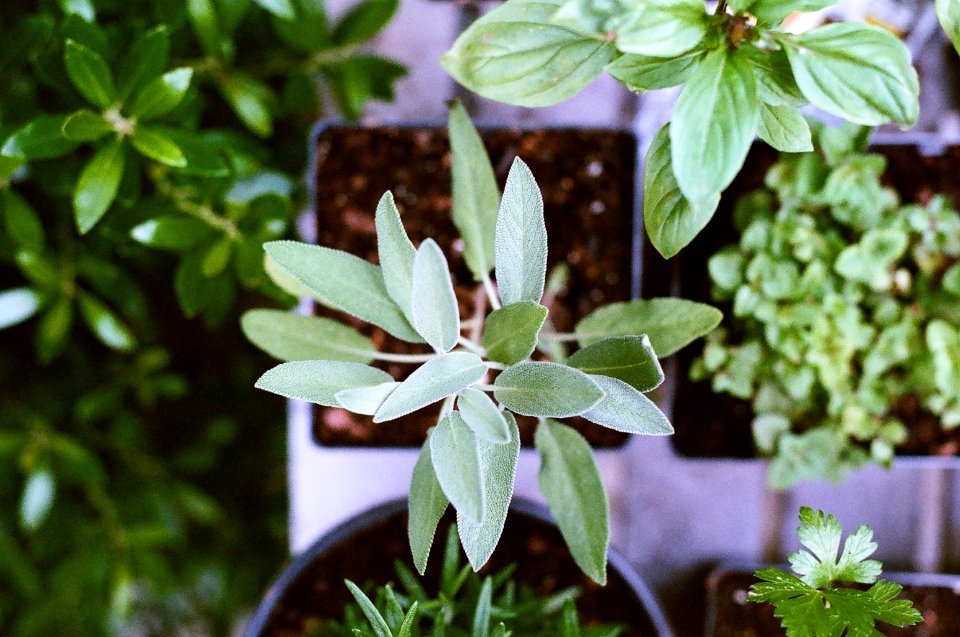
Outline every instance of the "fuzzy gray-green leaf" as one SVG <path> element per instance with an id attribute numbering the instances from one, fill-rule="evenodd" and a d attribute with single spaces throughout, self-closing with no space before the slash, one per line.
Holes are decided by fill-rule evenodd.
<path id="1" fill-rule="evenodd" d="M 352 413 L 373 416 L 383 403 L 401 383 L 391 381 L 372 386 L 356 387 L 342 390 L 336 393 L 334 397 L 338 404 Z"/>
<path id="2" fill-rule="evenodd" d="M 264 248 L 275 264 L 312 292 L 312 296 L 323 305 L 345 312 L 382 328 L 397 338 L 410 342 L 419 342 L 423 341 L 407 320 L 399 306 L 388 295 L 380 268 L 351 254 L 323 247 L 290 241 L 278 241 L 265 244 Z"/>
<path id="3" fill-rule="evenodd" d="M 609 519 L 607 497 L 589 445 L 581 435 L 571 428 L 556 421 L 547 420 L 536 429 L 535 444 L 541 460 L 538 482 L 575 561 L 586 574 L 601 585 L 606 583 L 606 558 L 609 541 Z"/>
<path id="4" fill-rule="evenodd" d="M 337 361 L 309 360 L 311 361 L 294 361 L 281 364 L 269 370 L 260 377 L 254 386 L 258 388 L 283 396 L 307 401 L 330 407 L 340 407 L 334 394 L 345 389 L 356 387 L 375 386 L 394 380 L 387 372 L 360 363 Z"/>
<path id="5" fill-rule="evenodd" d="M 455 346 L 460 335 L 460 322 L 458 305 L 446 259 L 439 247 L 433 239 L 427 239 L 420 246 L 415 255 L 412 273 L 412 324 L 417 331 L 437 352 L 448 352 Z"/>
<path id="6" fill-rule="evenodd" d="M 498 444 L 507 444 L 510 439 L 508 423 L 504 414 L 489 397 L 486 392 L 474 388 L 468 387 L 458 394 L 457 405 L 463 420 L 477 436 L 486 441 Z"/>
<path id="7" fill-rule="evenodd" d="M 656 354 L 647 335 L 610 337 L 591 344 L 575 352 L 567 361 L 568 365 L 591 375 L 597 374 L 618 379 L 627 383 L 641 392 L 651 391 L 663 382 L 664 374 Z"/>
<path id="8" fill-rule="evenodd" d="M 489 359 L 508 365 L 512 365 L 528 358 L 535 349 L 540 331 L 547 317 L 547 309 L 534 301 L 520 301 L 503 307 L 493 312 L 488 316 L 483 335 L 483 346 Z"/>
<path id="9" fill-rule="evenodd" d="M 808 152 L 813 150 L 811 132 L 806 120 L 794 106 L 779 106 L 763 103 L 760 107 L 760 116 L 757 133 L 760 138 L 777 150 L 788 153 Z"/>
<path id="10" fill-rule="evenodd" d="M 652 400 L 630 385 L 618 379 L 600 375 L 591 375 L 593 379 L 605 393 L 604 399 L 594 408 L 582 414 L 582 417 L 595 423 L 614 430 L 632 434 L 659 436 L 672 434 L 674 430 L 669 421 Z"/>
<path id="11" fill-rule="evenodd" d="M 450 352 L 432 359 L 413 372 L 391 395 L 378 410 L 373 420 L 377 423 L 394 419 L 453 395 L 480 380 L 486 372 L 486 368 L 481 358 L 469 352 Z"/>
<path id="12" fill-rule="evenodd" d="M 388 295 L 402 310 L 408 320 L 412 320 L 411 304 L 412 294 L 413 263 L 416 253 L 416 249 L 409 239 L 404 228 L 392 194 L 389 190 L 381 197 L 376 210 L 375 219 L 378 255 L 385 285 Z"/>
<path id="13" fill-rule="evenodd" d="M 454 411 L 439 421 L 430 436 L 431 459 L 436 475 L 445 495 L 456 509 L 459 514 L 479 523 L 483 520 L 485 509 L 485 499 L 483 475 L 481 472 L 479 450 L 477 438 L 458 412 Z"/>
<path id="14" fill-rule="evenodd" d="M 603 392 L 591 378 L 583 372 L 561 364 L 545 362 L 524 362 L 507 368 L 495 380 L 495 396 L 500 403 L 513 412 L 530 416 L 563 418 L 578 415 L 594 407 L 604 396 Z"/>
<path id="15" fill-rule="evenodd" d="M 438 523 L 448 505 L 448 501 L 437 478 L 432 462 L 429 438 L 432 434 L 432 430 L 421 450 L 413 470 L 410 489 L 409 506 L 408 538 L 415 566 L 420 574 L 424 574 Z"/>
<path id="16" fill-rule="evenodd" d="M 375 348 L 371 340 L 350 327 L 332 319 L 321 317 L 305 316 L 277 310 L 256 309 L 246 312 L 241 318 L 241 327 L 247 339 L 262 350 L 278 359 L 286 361 L 301 360 L 333 360 L 368 363 Z"/>
<path id="17" fill-rule="evenodd" d="M 547 254 L 547 237 L 543 212 L 543 200 L 538 186 L 529 168 L 521 159 L 516 158 L 511 167 L 504 190 L 496 225 L 495 249 L 496 259 L 496 275 L 499 293 L 505 306 L 525 300 L 539 302 L 543 294 L 546 274 Z"/>

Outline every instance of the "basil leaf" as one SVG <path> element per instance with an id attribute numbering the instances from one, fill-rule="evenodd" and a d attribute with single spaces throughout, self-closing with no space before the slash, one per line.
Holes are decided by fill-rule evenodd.
<path id="1" fill-rule="evenodd" d="M 669 421 L 652 400 L 632 386 L 615 378 L 599 375 L 590 375 L 605 393 L 604 399 L 592 409 L 582 414 L 583 418 L 600 425 L 617 431 L 632 434 L 658 436 L 674 434 L 674 430 Z"/>
<path id="2" fill-rule="evenodd" d="M 480 467 L 480 458 L 476 436 L 463 420 L 459 413 L 454 411 L 441 419 L 430 435 L 431 458 L 436 476 L 446 496 L 460 515 L 479 523 L 483 520 L 485 503 L 484 482 Z"/>
<path id="3" fill-rule="evenodd" d="M 456 345 L 460 335 L 460 322 L 458 305 L 446 259 L 439 247 L 433 239 L 426 239 L 420 246 L 415 255 L 412 274 L 412 323 L 417 332 L 438 352 L 448 352 Z"/>
<path id="4" fill-rule="evenodd" d="M 392 300 L 401 308 L 408 319 L 412 321 L 412 295 L 413 263 L 417 252 L 407 235 L 391 192 L 387 192 L 381 198 L 376 209 L 375 220 L 378 256 L 387 292 Z"/>
<path id="5" fill-rule="evenodd" d="M 748 5 L 745 10 L 755 16 L 759 23 L 769 26 L 776 26 L 792 13 L 800 11 L 815 11 L 836 4 L 836 0 L 756 0 Z"/>
<path id="6" fill-rule="evenodd" d="M 508 365 L 512 365 L 530 357 L 536 347 L 540 331 L 545 322 L 548 312 L 546 308 L 532 301 L 522 301 L 499 308 L 488 316 L 483 335 L 483 346 L 489 359 Z"/>
<path id="7" fill-rule="evenodd" d="M 170 71 L 146 84 L 135 96 L 129 110 L 130 116 L 139 120 L 145 120 L 159 117 L 171 111 L 179 105 L 188 91 L 193 75 L 193 69 L 185 67 Z"/>
<path id="8" fill-rule="evenodd" d="M 758 94 L 761 102 L 778 106 L 802 106 L 808 102 L 798 87 L 786 53 L 782 50 L 762 50 L 755 47 L 741 49 L 749 60 L 754 72 Z"/>
<path id="9" fill-rule="evenodd" d="M 479 438 L 497 444 L 506 444 L 510 441 L 509 427 L 504 414 L 489 397 L 484 391 L 469 387 L 458 394 L 457 405 L 462 419 Z"/>
<path id="10" fill-rule="evenodd" d="M 283 396 L 311 402 L 329 407 L 341 407 L 335 398 L 335 394 L 345 389 L 378 385 L 393 381 L 392 377 L 386 372 L 360 363 L 337 361 L 314 360 L 316 361 L 295 361 L 283 363 L 268 370 L 256 382 L 255 387 Z"/>
<path id="11" fill-rule="evenodd" d="M 590 375 L 600 375 L 618 379 L 630 385 L 641 392 L 647 392 L 659 386 L 664 381 L 664 373 L 648 338 L 644 336 L 625 336 L 611 337 L 598 341 L 575 352 L 568 360 L 567 364 Z"/>
<path id="12" fill-rule="evenodd" d="M 413 372 L 390 396 L 375 414 L 373 421 L 377 423 L 395 419 L 457 393 L 480 380 L 486 372 L 484 361 L 474 354 L 467 352 L 450 352 L 432 359 Z"/>
<path id="13" fill-rule="evenodd" d="M 124 149 L 119 141 L 115 140 L 101 148 L 87 164 L 81 173 L 75 189 L 73 201 L 76 225 L 81 234 L 87 233 L 104 215 L 116 197 L 124 169 L 125 159 Z"/>
<path id="14" fill-rule="evenodd" d="M 71 39 L 67 39 L 64 56 L 64 61 L 68 76 L 78 91 L 91 103 L 103 109 L 110 108 L 117 96 L 112 77 L 107 64 L 99 54 Z"/>
<path id="15" fill-rule="evenodd" d="M 409 501 L 408 539 L 415 566 L 422 576 L 425 572 L 428 559 L 439 521 L 448 506 L 448 500 L 443 492 L 432 464 L 430 442 L 431 431 L 420 452 L 412 474 Z"/>
<path id="16" fill-rule="evenodd" d="M 504 190 L 496 225 L 495 247 L 496 261 L 496 276 L 500 296 L 505 306 L 525 300 L 539 302 L 543 294 L 546 274 L 547 254 L 547 237 L 543 212 L 543 200 L 538 186 L 529 168 L 521 159 L 516 158 L 511 167 Z"/>
<path id="17" fill-rule="evenodd" d="M 959 54 L 960 54 L 960 0 L 936 0 L 935 5 L 937 16 L 943 28 Z"/>
<path id="18" fill-rule="evenodd" d="M 508 409 L 516 413 L 529 416 L 563 418 L 578 415 L 594 407 L 603 397 L 603 392 L 587 374 L 561 364 L 546 362 L 523 362 L 505 369 L 496 379 L 494 393 L 497 400 Z"/>
<path id="19" fill-rule="evenodd" d="M 369 363 L 376 348 L 372 341 L 352 328 L 329 318 L 301 315 L 277 310 L 255 309 L 244 313 L 240 322 L 242 330 L 247 339 L 259 348 L 274 357 L 284 361 L 303 360 L 330 360 Z"/>
<path id="20" fill-rule="evenodd" d="M 67 117 L 63 122 L 61 132 L 64 138 L 74 142 L 92 142 L 114 131 L 112 125 L 101 115 L 92 111 L 84 109 L 76 112 Z"/>
<path id="21" fill-rule="evenodd" d="M 686 82 L 704 57 L 703 51 L 692 51 L 675 57 L 665 58 L 631 54 L 625 54 L 606 66 L 605 70 L 632 91 L 639 92 L 677 86 Z"/>
<path id="22" fill-rule="evenodd" d="M 795 107 L 787 106 L 775 106 L 767 104 L 761 104 L 759 121 L 757 133 L 761 139 L 777 150 L 788 153 L 811 152 L 813 148 L 810 128 L 806 120 Z"/>
<path id="23" fill-rule="evenodd" d="M 707 34 L 709 24 L 705 5 L 702 0 L 659 0 L 655 2 L 640 2 L 628 13 L 616 28 L 616 45 L 619 50 L 628 53 L 664 58 L 669 58 L 681 55 L 698 46 Z"/>

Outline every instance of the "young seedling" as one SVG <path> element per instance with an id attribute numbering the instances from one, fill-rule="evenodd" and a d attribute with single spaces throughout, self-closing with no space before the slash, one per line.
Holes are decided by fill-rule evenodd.
<path id="1" fill-rule="evenodd" d="M 864 524 L 844 542 L 843 551 L 838 555 L 843 530 L 835 517 L 802 506 L 799 515 L 801 525 L 798 529 L 799 540 L 808 551 L 802 550 L 787 556 L 795 575 L 774 567 L 760 569 L 754 575 L 762 581 L 751 586 L 747 599 L 758 603 L 769 602 L 775 606 L 775 616 L 781 618 L 788 637 L 879 637 L 883 634 L 874 628 L 877 621 L 900 627 L 922 623 L 923 618 L 909 600 L 896 599 L 903 588 L 895 582 L 878 580 L 882 566 L 879 561 L 866 559 L 877 550 L 870 527 Z M 837 586 L 841 583 L 873 585 L 866 590 Z"/>
<path id="2" fill-rule="evenodd" d="M 287 362 L 263 374 L 256 386 L 274 393 L 371 416 L 378 424 L 441 401 L 437 423 L 428 435 L 413 473 L 410 498 L 410 542 L 417 569 L 424 570 L 438 520 L 450 502 L 457 511 L 461 543 L 475 569 L 486 563 L 500 536 L 512 494 L 520 444 L 515 414 L 537 417 L 535 444 L 541 458 L 540 486 L 578 565 L 597 582 L 604 582 L 609 531 L 607 498 L 587 441 L 559 419 L 578 415 L 619 432 L 666 436 L 673 427 L 645 394 L 660 385 L 664 375 L 657 357 L 669 355 L 719 324 L 720 312 L 708 306 L 678 299 L 639 300 L 602 307 L 580 321 L 573 334 L 555 333 L 548 326 L 548 308 L 542 305 L 547 268 L 547 242 L 540 191 L 528 167 L 518 158 L 510 171 L 501 200 L 485 148 L 462 107 L 456 105 L 450 115 L 454 204 L 452 215 L 463 239 L 465 260 L 493 309 L 486 317 L 461 320 L 446 259 L 435 241 L 427 239 L 416 248 L 407 237 L 391 193 L 385 193 L 376 210 L 379 267 L 338 250 L 287 241 L 264 244 L 280 283 L 291 281 L 321 304 L 375 324 L 402 341 L 428 344 L 433 352 L 409 355 L 377 351 L 367 338 L 335 320 L 260 310 L 245 315 L 242 324 L 250 340 Z M 373 360 L 409 363 L 418 367 L 401 381 L 368 364 Z M 581 348 L 566 360 L 543 360 L 560 343 L 578 343 Z"/>

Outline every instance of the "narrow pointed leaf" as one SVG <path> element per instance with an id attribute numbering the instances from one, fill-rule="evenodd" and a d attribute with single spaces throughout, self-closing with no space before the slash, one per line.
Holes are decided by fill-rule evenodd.
<path id="1" fill-rule="evenodd" d="M 452 218 L 464 243 L 464 258 L 476 281 L 481 281 L 494 268 L 495 250 L 495 236 L 500 194 L 488 154 L 480 137 L 463 106 L 458 101 L 450 108 L 449 119 L 450 141 L 452 155 L 452 187 L 453 197 Z"/>
<path id="2" fill-rule="evenodd" d="M 505 444 L 509 442 L 510 438 L 509 426 L 503 412 L 496 405 L 485 392 L 474 388 L 465 388 L 458 396 L 457 404 L 460 414 L 464 421 L 479 438 L 497 444 Z"/>
<path id="3" fill-rule="evenodd" d="M 591 375 L 593 379 L 605 393 L 604 399 L 592 409 L 582 414 L 587 420 L 614 430 L 632 434 L 659 436 L 672 434 L 674 430 L 669 421 L 652 400 L 630 385 L 618 379 L 605 376 Z"/>
<path id="4" fill-rule="evenodd" d="M 395 419 L 457 393 L 480 380 L 486 372 L 486 368 L 481 358 L 469 352 L 451 352 L 432 359 L 413 372 L 391 395 L 378 410 L 373 420 L 377 423 Z"/>
<path id="5" fill-rule="evenodd" d="M 627 383 L 641 392 L 648 392 L 660 385 L 665 377 L 656 354 L 647 335 L 611 337 L 598 341 L 579 350 L 569 357 L 567 364 L 588 374 L 598 374 L 618 379 Z"/>
<path id="6" fill-rule="evenodd" d="M 412 324 L 419 334 L 438 352 L 448 352 L 455 346 L 460 335 L 459 309 L 446 259 L 434 240 L 428 238 L 420 246 L 415 255 L 412 273 Z"/>
<path id="7" fill-rule="evenodd" d="M 458 412 L 454 411 L 441 420 L 430 435 L 431 458 L 435 473 L 444 493 L 459 514 L 477 522 L 481 522 L 484 516 L 485 502 L 484 483 L 480 465 L 479 448 L 477 438 L 463 420 Z"/>
<path id="8" fill-rule="evenodd" d="M 410 342 L 423 342 L 421 338 L 405 318 L 399 306 L 388 296 L 380 268 L 345 252 L 289 241 L 265 243 L 264 248 L 274 263 L 310 291 L 312 297 L 325 306 L 345 312 L 382 328 L 397 338 Z"/>
<path id="9" fill-rule="evenodd" d="M 414 601 L 408 610 L 400 627 L 397 637 L 414 637 L 413 630 L 417 623 L 418 609 L 419 601 Z"/>
<path id="10" fill-rule="evenodd" d="M 516 413 L 530 416 L 564 418 L 578 415 L 594 407 L 603 397 L 603 392 L 587 374 L 562 364 L 543 362 L 523 362 L 508 368 L 499 375 L 495 382 L 495 398 L 508 409 Z"/>
<path id="11" fill-rule="evenodd" d="M 116 98 L 116 91 L 110 71 L 106 63 L 98 53 L 68 38 L 64 55 L 64 61 L 68 75 L 75 87 L 88 101 L 102 109 L 110 107 Z"/>
<path id="12" fill-rule="evenodd" d="M 356 414 L 371 415 L 375 414 L 387 397 L 398 387 L 400 383 L 393 381 L 367 387 L 360 387 L 341 390 L 334 395 L 335 400 L 344 408 Z"/>
<path id="13" fill-rule="evenodd" d="M 547 253 L 547 237 L 543 213 L 543 200 L 538 186 L 528 166 L 518 157 L 511 167 L 504 190 L 496 225 L 495 247 L 496 263 L 496 275 L 500 296 L 505 306 L 525 300 L 539 302 L 543 294 L 546 273 Z"/>
<path id="14" fill-rule="evenodd" d="M 180 147 L 174 141 L 158 130 L 138 125 L 130 138 L 133 145 L 142 155 L 161 163 L 175 168 L 187 166 L 187 159 Z"/>
<path id="15" fill-rule="evenodd" d="M 346 585 L 359 606 L 362 612 L 368 621 L 375 637 L 393 637 L 392 633 L 384 618 L 377 609 L 373 602 L 368 598 L 358 586 L 349 580 L 345 580 Z"/>
<path id="16" fill-rule="evenodd" d="M 708 305 L 677 298 L 657 298 L 611 304 L 594 311 L 578 323 L 575 330 L 582 347 L 611 336 L 647 334 L 654 351 L 661 358 L 671 355 L 694 340 L 707 334 L 717 326 L 722 318 L 721 311 Z"/>
<path id="17" fill-rule="evenodd" d="M 62 133 L 63 125 L 66 119 L 63 115 L 52 115 L 34 118 L 12 133 L 5 141 L 0 149 L 0 154 L 7 157 L 23 158 L 27 160 L 56 158 L 72 152 L 78 146 L 78 142 L 67 139 Z"/>
<path id="18" fill-rule="evenodd" d="M 579 433 L 567 426 L 552 420 L 547 420 L 536 429 L 535 444 L 541 460 L 538 482 L 575 561 L 586 574 L 601 585 L 606 584 L 606 559 L 609 540 L 609 517 L 607 497 L 589 445 Z"/>
<path id="19" fill-rule="evenodd" d="M 489 637 L 492 600 L 491 601 L 493 581 L 490 576 L 484 577 L 475 607 L 472 623 L 471 637 Z"/>
<path id="20" fill-rule="evenodd" d="M 393 381 L 392 377 L 384 371 L 360 363 L 320 360 L 322 361 L 294 361 L 281 364 L 269 370 L 261 376 L 255 384 L 257 388 L 283 396 L 307 401 L 330 407 L 340 407 L 334 395 L 341 390 L 357 387 L 373 386 Z"/>
<path id="21" fill-rule="evenodd" d="M 775 106 L 761 103 L 757 134 L 764 141 L 777 150 L 788 153 L 809 152 L 813 150 L 811 131 L 806 120 L 794 106 Z"/>
<path id="22" fill-rule="evenodd" d="M 508 365 L 512 365 L 529 358 L 536 346 L 539 334 L 547 317 L 547 309 L 534 301 L 523 301 L 502 307 L 488 316 L 483 335 L 483 346 L 489 359 Z"/>
<path id="23" fill-rule="evenodd" d="M 113 141 L 99 150 L 87 164 L 78 179 L 73 202 L 76 225 L 81 234 L 88 232 L 104 215 L 116 197 L 123 173 L 125 158 L 124 150 L 119 141 Z"/>
<path id="24" fill-rule="evenodd" d="M 41 299 L 35 290 L 27 287 L 18 287 L 0 291 L 0 330 L 22 322 L 28 319 L 37 313 L 41 305 Z"/>
<path id="25" fill-rule="evenodd" d="M 130 107 L 130 116 L 142 120 L 159 117 L 171 111 L 179 105 L 188 91 L 194 71 L 189 66 L 172 70 L 151 81 L 136 94 Z"/>
<path id="26" fill-rule="evenodd" d="M 936 0 L 935 6 L 938 18 L 943 28 L 959 54 L 960 54 L 960 0 Z"/>
<path id="27" fill-rule="evenodd" d="M 66 139 L 76 142 L 89 142 L 94 141 L 112 132 L 114 127 L 101 115 L 92 111 L 84 109 L 73 113 L 64 120 L 61 131 Z"/>
<path id="28" fill-rule="evenodd" d="M 277 310 L 256 309 L 246 312 L 241 318 L 241 327 L 248 340 L 265 352 L 283 361 L 306 360 L 327 360 L 369 363 L 376 348 L 371 340 L 350 327 L 329 318 L 305 316 Z"/>
<path id="29" fill-rule="evenodd" d="M 102 343 L 115 350 L 122 352 L 132 351 L 136 346 L 136 339 L 128 327 L 122 323 L 115 313 L 93 296 L 81 293 L 77 297 L 82 318 L 94 334 Z"/>
<path id="30" fill-rule="evenodd" d="M 424 574 L 438 524 L 448 505 L 448 501 L 438 480 L 432 463 L 429 436 L 421 450 L 413 470 L 410 489 L 409 508 L 408 538 L 415 566 L 420 574 Z"/>
<path id="31" fill-rule="evenodd" d="M 413 263 L 417 251 L 409 239 L 403 227 L 400 215 L 391 192 L 386 192 L 379 201 L 375 217 L 378 255 L 386 289 L 390 297 L 403 311 L 408 320 L 412 320 L 411 302 L 412 296 Z"/>

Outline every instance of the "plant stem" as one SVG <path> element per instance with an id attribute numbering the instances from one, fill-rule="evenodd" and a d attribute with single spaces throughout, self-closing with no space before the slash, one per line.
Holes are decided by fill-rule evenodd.
<path id="1" fill-rule="evenodd" d="M 497 292 L 493 285 L 493 283 L 488 274 L 483 276 L 482 282 L 491 306 L 495 310 L 500 309 L 501 307 Z"/>
<path id="2" fill-rule="evenodd" d="M 578 341 L 580 337 L 574 333 L 552 332 L 541 332 L 540 337 L 557 342 L 574 342 Z"/>
<path id="3" fill-rule="evenodd" d="M 727 0 L 719 0 L 715 13 L 715 15 L 720 15 L 725 14 L 727 10 L 728 4 Z"/>
<path id="4" fill-rule="evenodd" d="M 494 391 L 496 388 L 496 386 L 492 384 L 476 384 L 472 386 L 472 387 L 481 391 L 490 392 Z"/>
<path id="5" fill-rule="evenodd" d="M 452 411 L 455 397 L 455 395 L 451 395 L 444 399 L 439 412 L 437 421 L 439 425 L 439 422 L 444 418 Z"/>
<path id="6" fill-rule="evenodd" d="M 437 354 L 399 354 L 386 352 L 372 351 L 364 351 L 357 352 L 369 356 L 373 359 L 385 362 L 408 363 L 424 363 L 436 358 Z"/>
<path id="7" fill-rule="evenodd" d="M 485 351 L 483 347 L 472 341 L 462 336 L 460 336 L 456 342 L 467 350 L 476 354 L 481 357 L 485 356 Z"/>
<path id="8" fill-rule="evenodd" d="M 493 361 L 484 361 L 484 365 L 490 369 L 505 370 L 507 366 L 501 363 Z"/>

